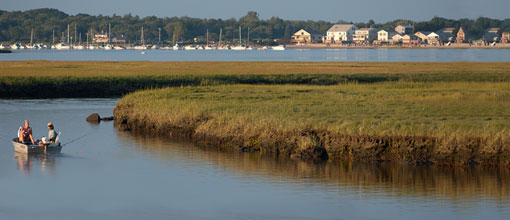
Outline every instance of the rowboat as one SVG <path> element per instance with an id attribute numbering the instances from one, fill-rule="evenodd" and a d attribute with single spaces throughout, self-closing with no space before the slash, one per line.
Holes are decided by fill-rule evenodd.
<path id="1" fill-rule="evenodd" d="M 29 144 L 25 144 L 18 142 L 15 137 L 12 141 L 14 148 L 15 152 L 26 153 L 26 154 L 47 153 L 60 153 L 62 148 L 61 144 L 60 143 L 56 144 L 52 143 L 53 144 L 46 144 L 40 145 L 34 144 L 36 145 Z"/>

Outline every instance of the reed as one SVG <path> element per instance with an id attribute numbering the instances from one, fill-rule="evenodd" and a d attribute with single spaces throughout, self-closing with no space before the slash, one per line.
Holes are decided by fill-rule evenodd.
<path id="1" fill-rule="evenodd" d="M 328 158 L 343 160 L 386 161 L 405 161 L 411 163 L 432 163 L 450 165 L 484 164 L 489 165 L 509 165 L 510 158 L 510 82 L 410 82 L 398 81 L 366 84 L 358 83 L 347 83 L 329 86 L 297 85 L 232 85 L 154 89 L 136 92 L 121 98 L 115 110 L 115 117 L 132 128 L 164 134 L 189 136 L 197 141 L 220 146 L 224 148 L 282 154 L 298 158 L 322 160 Z"/>

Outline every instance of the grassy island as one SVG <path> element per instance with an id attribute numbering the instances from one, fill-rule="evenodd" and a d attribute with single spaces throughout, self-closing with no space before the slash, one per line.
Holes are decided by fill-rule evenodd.
<path id="1" fill-rule="evenodd" d="M 140 129 L 172 136 L 181 135 L 188 136 L 199 142 L 230 149 L 245 151 L 261 151 L 298 158 L 322 160 L 327 159 L 373 161 L 400 161 L 414 163 L 431 163 L 449 165 L 483 164 L 488 165 L 508 165 L 510 160 L 510 82 L 384 82 L 367 84 L 349 83 L 328 86 L 298 85 L 236 85 L 172 88 L 139 91 L 126 96 L 116 105 L 115 116 L 133 129 Z"/>
<path id="2" fill-rule="evenodd" d="M 510 63 L 367 63 L 311 62 L 149 62 L 145 61 L 129 62 L 106 61 L 102 62 L 90 61 L 5 61 L 0 63 L 0 98 L 26 97 L 31 98 L 73 97 L 106 97 L 119 96 L 142 89 L 168 87 L 237 84 L 293 84 L 316 85 L 333 85 L 349 82 L 368 83 L 394 81 L 433 82 L 510 82 Z"/>

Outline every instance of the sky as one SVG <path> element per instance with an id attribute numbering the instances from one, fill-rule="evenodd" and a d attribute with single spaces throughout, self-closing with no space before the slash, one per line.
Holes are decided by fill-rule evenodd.
<path id="1" fill-rule="evenodd" d="M 416 21 L 426 21 L 436 16 L 454 19 L 465 18 L 475 19 L 481 16 L 499 19 L 510 18 L 510 0 L 346 0 L 322 0 L 316 1 L 286 0 L 177 0 L 57 0 L 7 0 L 0 5 L 0 10 L 11 11 L 22 11 L 39 8 L 55 8 L 69 14 L 85 13 L 92 15 L 123 15 L 129 13 L 143 17 L 153 15 L 159 17 L 187 16 L 198 18 L 220 18 L 225 19 L 242 17 L 249 11 L 256 11 L 261 19 L 267 19 L 273 16 L 291 20 L 321 20 L 335 22 L 340 20 L 356 22 L 366 22 L 371 19 L 378 23 L 399 19 L 408 19 Z"/>

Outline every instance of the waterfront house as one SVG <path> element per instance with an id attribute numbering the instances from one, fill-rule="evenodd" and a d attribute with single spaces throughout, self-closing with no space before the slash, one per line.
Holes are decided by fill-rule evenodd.
<path id="1" fill-rule="evenodd" d="M 456 28 L 443 28 L 438 31 L 439 32 L 444 33 L 448 33 L 453 35 L 453 33 L 455 29 Z"/>
<path id="2" fill-rule="evenodd" d="M 377 38 L 379 42 L 384 43 L 384 42 L 388 43 L 389 42 L 393 42 L 393 37 L 398 34 L 397 32 L 385 30 L 386 29 L 383 29 L 377 32 Z"/>
<path id="3" fill-rule="evenodd" d="M 291 42 L 294 43 L 317 43 L 322 42 L 322 36 L 319 32 L 312 30 L 306 31 L 308 30 L 302 29 L 293 34 L 291 37 Z"/>
<path id="4" fill-rule="evenodd" d="M 409 34 L 413 33 L 414 27 L 410 25 L 397 25 L 399 26 L 395 27 L 395 32 L 399 33 L 400 34 Z"/>
<path id="5" fill-rule="evenodd" d="M 485 32 L 483 37 L 484 41 L 491 43 L 492 42 L 499 42 L 501 39 L 499 35 L 498 36 L 499 28 L 487 28 Z"/>
<path id="6" fill-rule="evenodd" d="M 108 43 L 108 36 L 106 32 L 105 34 L 103 30 L 101 33 L 98 33 L 94 34 L 93 41 L 96 43 Z"/>
<path id="7" fill-rule="evenodd" d="M 361 44 L 366 43 L 370 43 L 377 39 L 377 29 L 373 28 L 363 28 L 356 30 L 354 35 L 353 36 L 353 41 L 356 43 Z"/>
<path id="8" fill-rule="evenodd" d="M 510 32 L 503 32 L 502 35 L 501 42 L 504 43 L 509 43 L 510 41 Z"/>
<path id="9" fill-rule="evenodd" d="M 419 43 L 420 39 L 420 37 L 419 39 L 416 35 L 410 34 L 404 34 L 406 35 L 402 36 L 402 43 L 408 45 L 417 45 Z"/>
<path id="10" fill-rule="evenodd" d="M 426 43 L 428 42 L 428 35 L 432 32 L 426 31 L 418 31 L 420 32 L 416 32 L 414 35 L 419 38 L 420 41 Z"/>
<path id="11" fill-rule="evenodd" d="M 401 43 L 403 39 L 403 35 L 402 34 L 393 32 L 394 33 L 391 37 L 391 42 L 395 44 L 396 43 Z"/>
<path id="12" fill-rule="evenodd" d="M 441 41 L 440 37 L 437 33 L 433 32 L 432 32 L 427 35 L 428 38 L 427 41 L 429 44 L 436 45 L 441 43 Z"/>
<path id="13" fill-rule="evenodd" d="M 454 42 L 455 40 L 455 35 L 453 33 L 455 29 L 456 28 L 443 28 L 436 32 L 440 37 L 440 40 L 443 42 Z"/>
<path id="14" fill-rule="evenodd" d="M 459 31 L 457 33 L 456 42 L 459 43 L 464 43 L 466 39 L 465 32 L 464 32 L 462 27 L 460 27 Z"/>
<path id="15" fill-rule="evenodd" d="M 327 31 L 326 42 L 327 43 L 337 43 L 350 42 L 353 40 L 353 36 L 357 27 L 351 24 L 335 24 Z"/>

